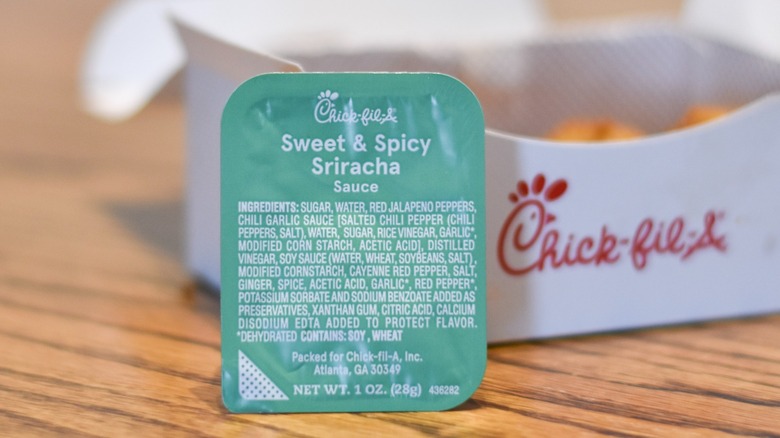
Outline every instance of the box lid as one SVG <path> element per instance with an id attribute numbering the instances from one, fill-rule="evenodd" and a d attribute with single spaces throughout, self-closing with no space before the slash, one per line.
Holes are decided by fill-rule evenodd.
<path id="1" fill-rule="evenodd" d="M 432 51 L 445 47 L 467 47 L 512 42 L 537 33 L 545 24 L 545 15 L 537 0 L 442 1 L 387 0 L 368 2 L 291 0 L 282 2 L 191 0 L 123 0 L 110 8 L 96 27 L 84 58 L 81 77 L 81 91 L 85 108 L 94 115 L 110 120 L 121 120 L 133 115 L 158 93 L 186 62 L 187 55 L 177 36 L 171 19 L 182 22 L 240 48 L 267 53 L 310 53 L 314 51 L 348 51 L 372 49 L 398 49 Z"/>

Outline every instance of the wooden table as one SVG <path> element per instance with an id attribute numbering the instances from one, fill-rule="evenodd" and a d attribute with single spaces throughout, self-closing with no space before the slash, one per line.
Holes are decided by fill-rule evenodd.
<path id="1" fill-rule="evenodd" d="M 227 436 L 269 434 L 300 436 L 353 434 L 474 436 L 479 435 L 569 436 L 574 435 L 649 436 L 721 435 L 780 436 L 780 315 L 668 328 L 490 347 L 485 381 L 470 401 L 451 412 L 281 415 L 229 415 L 220 403 L 219 300 L 194 286 L 180 259 L 183 179 L 183 121 L 181 104 L 174 98 L 161 97 L 137 117 L 123 124 L 105 124 L 78 110 L 77 77 L 79 58 L 93 23 L 108 3 L 96 0 L 72 2 L 6 0 L 0 4 L 0 322 L 0 436 L 71 435 L 96 436 Z"/>

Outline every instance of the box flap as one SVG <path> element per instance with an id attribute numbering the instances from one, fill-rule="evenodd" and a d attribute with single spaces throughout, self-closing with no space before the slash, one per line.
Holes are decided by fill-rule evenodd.
<path id="1" fill-rule="evenodd" d="M 681 19 L 683 23 L 698 32 L 725 40 L 744 48 L 776 60 L 780 59 L 780 3 L 774 0 L 687 0 L 684 6 Z"/>
<path id="2" fill-rule="evenodd" d="M 185 50 L 177 38 L 169 17 L 230 44 L 253 51 L 276 54 L 288 52 L 303 53 L 406 49 L 434 50 L 446 47 L 466 48 L 492 44 L 510 43 L 539 32 L 545 26 L 545 15 L 537 0 L 493 0 L 478 3 L 465 0 L 416 2 L 412 0 L 387 0 L 368 2 L 294 0 L 281 2 L 193 0 L 126 0 L 115 3 L 95 29 L 82 66 L 81 85 L 85 108 L 96 116 L 111 120 L 120 120 L 131 116 L 143 107 L 186 62 Z M 190 53 L 199 49 L 189 46 Z"/>

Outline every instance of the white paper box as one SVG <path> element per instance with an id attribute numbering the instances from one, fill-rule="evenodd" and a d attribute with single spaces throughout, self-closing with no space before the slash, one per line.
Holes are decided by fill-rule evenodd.
<path id="1" fill-rule="evenodd" d="M 458 29 L 439 28 L 437 38 L 419 37 L 423 41 L 443 41 L 447 44 L 415 44 L 416 37 L 387 44 L 388 37 L 369 39 L 335 38 L 331 50 L 313 49 L 283 36 L 290 29 L 256 26 L 252 34 L 230 28 L 223 36 L 204 12 L 174 11 L 176 26 L 187 51 L 185 86 L 188 142 L 187 261 L 193 272 L 216 285 L 219 280 L 219 121 L 225 101 L 238 84 L 255 75 L 275 71 L 436 71 L 451 74 L 466 82 L 480 98 L 486 114 L 488 254 L 488 337 L 491 342 L 584 333 L 780 311 L 780 65 L 756 55 L 724 44 L 692 36 L 673 25 L 658 23 L 531 37 L 527 31 L 512 32 L 512 21 L 497 16 L 493 32 L 476 44 L 462 35 L 478 35 L 485 27 L 476 10 Z M 654 134 L 637 141 L 596 144 L 562 144 L 535 139 L 561 120 L 578 115 L 611 115 Z M 690 129 L 666 132 L 691 104 L 713 101 L 742 107 L 722 120 Z M 533 16 L 529 23 L 540 23 L 541 13 Z M 295 14 L 292 5 L 283 14 Z"/>

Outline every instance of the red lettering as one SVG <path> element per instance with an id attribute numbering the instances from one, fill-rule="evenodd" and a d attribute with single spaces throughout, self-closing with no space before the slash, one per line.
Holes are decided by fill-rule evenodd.
<path id="1" fill-rule="evenodd" d="M 557 230 L 551 230 L 544 236 L 539 257 L 536 263 L 535 263 L 540 271 L 544 269 L 545 263 L 545 259 L 549 259 L 550 265 L 551 267 L 556 268 L 561 267 L 562 261 L 556 261 L 556 248 L 559 236 Z"/>
<path id="2" fill-rule="evenodd" d="M 555 269 L 577 266 L 596 266 L 617 264 L 623 255 L 630 255 L 631 263 L 636 270 L 644 270 L 653 254 L 676 256 L 681 260 L 685 260 L 697 252 L 710 248 L 724 253 L 727 247 L 724 235 L 716 231 L 717 221 L 723 218 L 724 213 L 709 211 L 704 215 L 704 226 L 702 230 L 690 229 L 684 217 L 678 216 L 668 222 L 658 221 L 650 217 L 646 218 L 639 223 L 631 238 L 614 235 L 605 224 L 597 237 L 587 235 L 580 237 L 569 233 L 564 243 L 561 238 L 562 232 L 554 227 L 555 215 L 546 212 L 546 204 L 560 198 L 568 186 L 565 180 L 558 180 L 545 190 L 546 182 L 544 175 L 538 173 L 530 185 L 525 181 L 519 181 L 516 193 L 510 194 L 509 198 L 513 203 L 533 194 L 533 199 L 524 199 L 510 212 L 502 226 L 498 238 L 498 260 L 502 269 L 509 275 L 523 275 L 535 270 Z"/>
<path id="3" fill-rule="evenodd" d="M 537 244 L 546 220 L 546 212 L 543 204 L 536 200 L 528 200 L 521 203 L 509 214 L 500 231 L 498 245 L 498 257 L 499 263 L 503 270 L 511 275 L 521 275 L 540 268 L 538 260 L 530 263 L 523 263 L 524 254 L 531 248 Z M 510 260 L 522 259 L 513 263 Z M 519 257 L 511 257 L 512 254 L 519 255 Z M 515 250 L 511 253 L 507 252 L 511 249 Z"/>
<path id="4" fill-rule="evenodd" d="M 653 219 L 646 219 L 639 224 L 632 241 L 633 243 L 631 247 L 631 258 L 634 266 L 639 270 L 643 269 L 646 266 L 648 253 L 652 250 L 651 245 L 647 243 L 647 241 L 653 229 Z"/>
<path id="5" fill-rule="evenodd" d="M 690 246 L 688 248 L 682 256 L 683 261 L 696 252 L 711 247 L 721 252 L 725 252 L 727 248 L 724 235 L 716 235 L 714 228 L 718 218 L 723 216 L 722 212 L 719 215 L 712 211 L 708 211 L 705 216 L 704 223 L 705 227 L 703 232 L 694 243 Z"/>
<path id="6" fill-rule="evenodd" d="M 585 237 L 585 238 L 581 240 L 577 247 L 576 259 L 581 263 L 586 264 L 593 262 L 596 258 L 598 254 L 595 252 L 588 257 L 585 253 L 586 251 L 590 252 L 595 245 L 593 239 L 589 237 Z"/>
<path id="7" fill-rule="evenodd" d="M 595 259 L 595 263 L 596 265 L 617 263 L 620 258 L 620 254 L 616 252 L 618 241 L 617 237 L 608 231 L 606 226 L 603 226 L 601 232 L 598 249 Z"/>
<path id="8" fill-rule="evenodd" d="M 508 216 L 499 233 L 498 250 L 498 258 L 501 268 L 510 275 L 522 275 L 535 270 L 543 271 L 546 267 L 557 269 L 565 266 L 613 264 L 621 260 L 618 250 L 618 238 L 604 226 L 598 239 L 588 236 L 578 240 L 574 235 L 569 235 L 565 245 L 560 249 L 560 234 L 558 230 L 549 227 L 550 219 L 543 204 L 536 200 L 528 200 L 518 205 Z"/>
<path id="9" fill-rule="evenodd" d="M 663 254 L 678 255 L 681 260 L 685 260 L 697 252 L 710 248 L 724 253 L 727 248 L 724 235 L 717 233 L 715 224 L 724 214 L 710 211 L 704 216 L 704 227 L 701 233 L 688 229 L 684 218 L 677 217 L 667 224 L 647 218 L 640 222 L 631 239 L 620 239 L 604 225 L 597 239 L 588 235 L 581 238 L 571 235 L 562 243 L 559 230 L 550 227 L 551 220 L 543 204 L 535 200 L 529 200 L 518 205 L 507 218 L 499 234 L 498 257 L 502 269 L 510 275 L 522 275 L 535 270 L 555 269 L 580 265 L 611 265 L 620 262 L 622 245 L 627 245 L 632 264 L 636 270 L 645 270 L 652 254 Z"/>
<path id="10" fill-rule="evenodd" d="M 682 218 L 678 218 L 671 223 L 667 231 L 667 248 L 671 253 L 678 254 L 684 250 L 684 244 L 680 240 L 683 234 L 685 227 L 685 223 Z"/>

